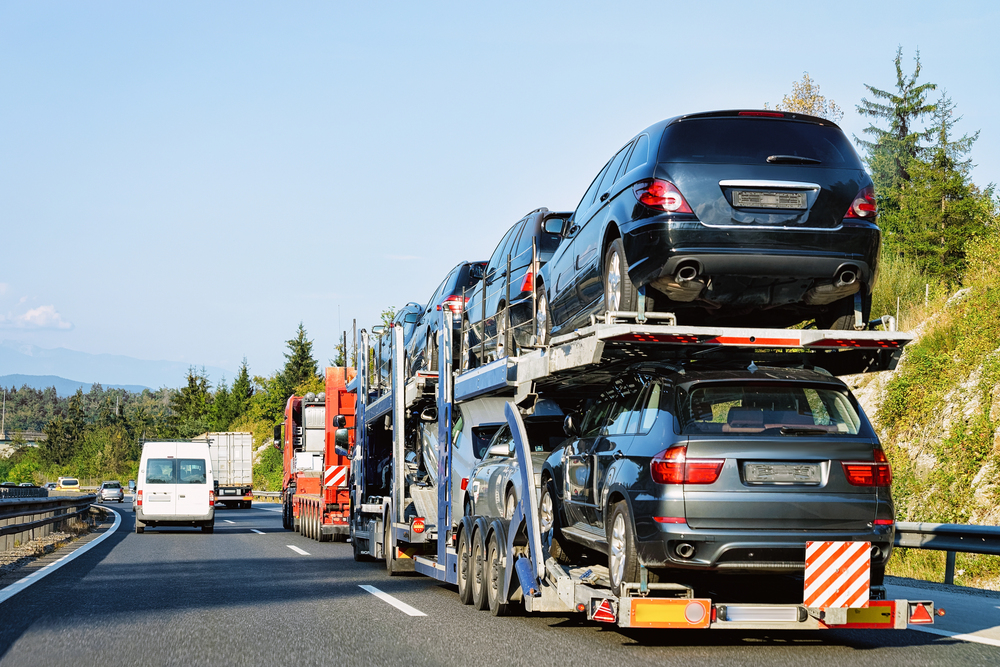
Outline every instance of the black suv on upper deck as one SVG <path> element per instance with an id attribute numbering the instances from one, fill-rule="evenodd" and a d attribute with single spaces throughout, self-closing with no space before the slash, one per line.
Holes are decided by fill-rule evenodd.
<path id="1" fill-rule="evenodd" d="M 829 120 L 798 114 L 769 111 L 720 111 L 675 117 L 648 127 L 617 152 L 596 177 L 562 231 L 563 241 L 541 274 L 536 332 L 540 340 L 589 324 L 592 313 L 636 310 L 637 287 L 646 287 L 647 310 L 676 312 L 680 323 L 749 326 L 789 326 L 814 317 L 820 328 L 854 328 L 855 293 L 862 297 L 862 315 L 867 321 L 881 240 L 872 181 L 843 131 Z"/>
<path id="2" fill-rule="evenodd" d="M 541 473 L 540 525 L 550 541 L 550 553 L 558 559 L 584 547 L 607 555 L 613 587 L 638 580 L 640 563 L 648 568 L 653 579 L 662 574 L 674 582 L 721 572 L 751 574 L 762 580 L 770 575 L 803 576 L 807 541 L 872 542 L 871 585 L 880 586 L 894 538 L 894 511 L 890 494 L 891 470 L 872 427 L 844 383 L 820 371 L 768 367 L 696 369 L 648 363 L 620 375 L 587 404 L 581 421 L 567 416 L 566 431 L 572 437 L 546 460 Z"/>

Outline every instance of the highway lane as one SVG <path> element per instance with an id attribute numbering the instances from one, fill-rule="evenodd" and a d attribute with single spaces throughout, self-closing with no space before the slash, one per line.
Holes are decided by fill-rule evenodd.
<path id="1" fill-rule="evenodd" d="M 1000 648 L 911 631 L 743 632 L 731 631 L 624 631 L 557 615 L 496 618 L 460 604 L 453 588 L 423 577 L 388 577 L 380 563 L 354 563 L 350 544 L 315 542 L 281 529 L 276 506 L 259 505 L 251 510 L 219 510 L 214 535 L 188 529 L 133 531 L 133 516 L 125 505 L 119 531 L 82 556 L 0 605 L 0 665 L 198 665 L 329 664 L 366 665 L 569 664 L 689 665 L 703 659 L 718 664 L 780 665 L 810 661 L 851 665 L 930 664 L 966 665 L 1000 664 Z M 423 615 L 412 615 L 360 587 L 374 587 Z"/>

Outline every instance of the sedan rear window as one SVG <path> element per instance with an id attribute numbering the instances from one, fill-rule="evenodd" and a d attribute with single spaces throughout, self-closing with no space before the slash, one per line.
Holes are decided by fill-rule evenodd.
<path id="1" fill-rule="evenodd" d="M 660 147 L 659 162 L 754 164 L 768 164 L 768 158 L 773 156 L 798 157 L 820 161 L 813 166 L 859 169 L 863 168 L 857 154 L 842 131 L 834 127 L 799 121 L 728 117 L 684 120 L 669 126 L 664 132 Z"/>
<path id="2" fill-rule="evenodd" d="M 707 433 L 742 436 L 751 435 L 801 436 L 808 437 L 831 435 L 858 435 L 861 423 L 860 417 L 846 392 L 827 387 L 819 387 L 796 384 L 750 384 L 744 383 L 722 384 L 695 385 L 687 390 L 677 389 L 677 412 L 682 434 L 702 434 Z"/>

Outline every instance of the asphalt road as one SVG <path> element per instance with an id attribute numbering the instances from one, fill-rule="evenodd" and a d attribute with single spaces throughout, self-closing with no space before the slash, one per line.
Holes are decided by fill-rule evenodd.
<path id="1" fill-rule="evenodd" d="M 821 631 L 799 632 L 688 631 L 628 631 L 558 615 L 497 618 L 461 605 L 453 588 L 420 576 L 389 578 L 380 563 L 354 563 L 350 544 L 316 542 L 281 529 L 277 505 L 257 505 L 251 510 L 219 510 L 214 535 L 193 529 L 149 530 L 141 536 L 133 533 L 133 517 L 126 504 L 112 506 L 123 515 L 119 531 L 74 560 L 0 605 L 0 665 L 103 665 L 364 665 L 690 665 L 694 664 L 785 665 L 1000 665 L 1000 647 L 913 631 Z M 376 587 L 424 616 L 408 615 L 360 586 Z M 987 600 L 984 608 L 996 613 L 1000 600 Z"/>

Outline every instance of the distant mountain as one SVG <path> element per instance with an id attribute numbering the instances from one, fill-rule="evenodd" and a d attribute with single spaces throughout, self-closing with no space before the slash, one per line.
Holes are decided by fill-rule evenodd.
<path id="1" fill-rule="evenodd" d="M 32 388 L 41 390 L 51 387 L 55 387 L 57 395 L 61 397 L 66 397 L 75 393 L 78 389 L 82 389 L 84 393 L 88 393 L 94 383 L 75 381 L 52 375 L 38 376 L 34 375 L 13 374 L 0 376 L 0 387 L 13 388 L 19 388 L 26 385 Z M 134 393 L 140 393 L 149 387 L 138 385 L 101 384 L 106 389 L 122 389 Z"/>
<path id="2" fill-rule="evenodd" d="M 200 370 L 202 365 L 166 361 L 142 360 L 120 355 L 86 353 L 63 348 L 47 349 L 14 341 L 0 341 L 0 375 L 55 376 L 59 378 L 80 378 L 78 382 L 87 387 L 92 383 L 100 382 L 104 387 L 134 385 L 153 388 L 184 386 L 189 366 L 194 365 Z M 215 367 L 205 367 L 205 371 L 214 387 L 224 376 L 230 381 L 236 376 L 236 372 Z"/>

